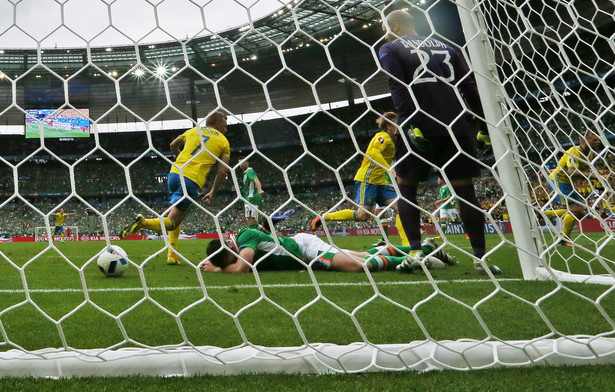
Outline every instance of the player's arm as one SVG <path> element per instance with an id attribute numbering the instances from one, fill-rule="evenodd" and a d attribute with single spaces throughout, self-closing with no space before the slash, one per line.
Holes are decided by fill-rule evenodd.
<path id="1" fill-rule="evenodd" d="M 452 195 L 451 195 L 447 196 L 447 197 L 443 199 L 437 200 L 433 203 L 435 203 L 435 205 L 439 205 L 443 204 L 452 198 Z"/>
<path id="2" fill-rule="evenodd" d="M 239 252 L 239 256 L 235 262 L 226 266 L 221 269 L 221 272 L 230 273 L 247 273 L 252 271 L 250 266 L 253 262 L 255 252 L 254 248 L 246 247 Z"/>
<path id="3" fill-rule="evenodd" d="M 176 157 L 179 155 L 183 148 L 185 144 L 184 139 L 180 136 L 175 139 L 170 143 L 170 147 L 171 151 Z"/>
<path id="4" fill-rule="evenodd" d="M 259 194 L 260 195 L 262 195 L 264 192 L 263 188 L 262 190 L 262 185 L 258 177 L 254 177 L 254 182 L 256 187 Z"/>
<path id="5" fill-rule="evenodd" d="M 219 166 L 212 188 L 208 193 L 203 196 L 202 200 L 206 203 L 210 203 L 216 195 L 219 188 L 222 183 L 226 177 L 228 170 L 227 166 L 229 165 L 230 157 L 221 157 L 220 160 L 225 164 L 219 163 Z"/>
<path id="6" fill-rule="evenodd" d="M 413 103 L 413 101 L 407 86 L 404 82 L 404 69 L 398 58 L 391 47 L 386 45 L 379 49 L 379 60 L 382 67 L 388 74 L 391 78 L 389 80 L 389 87 L 392 95 L 403 98 L 404 107 L 397 108 L 399 113 L 413 113 L 415 109 Z"/>
<path id="7" fill-rule="evenodd" d="M 458 88 L 467 104 L 474 114 L 481 118 L 484 118 L 484 114 L 479 94 L 474 75 L 471 72 L 463 56 L 457 51 L 455 51 L 452 61 L 455 77 L 455 83 L 458 83 Z"/>

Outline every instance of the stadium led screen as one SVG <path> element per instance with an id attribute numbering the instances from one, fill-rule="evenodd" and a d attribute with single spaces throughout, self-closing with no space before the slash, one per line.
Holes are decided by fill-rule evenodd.
<path id="1" fill-rule="evenodd" d="M 40 130 L 42 129 L 45 138 L 63 138 L 86 137 L 90 137 L 90 120 L 85 116 L 89 116 L 89 109 L 31 109 L 25 111 L 29 114 L 25 116 L 25 138 L 36 138 L 40 137 Z"/>

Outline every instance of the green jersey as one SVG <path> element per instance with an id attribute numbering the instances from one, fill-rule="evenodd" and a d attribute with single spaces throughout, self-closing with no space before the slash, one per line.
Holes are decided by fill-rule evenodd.
<path id="1" fill-rule="evenodd" d="M 280 246 L 277 246 L 273 237 L 267 233 L 252 229 L 243 229 L 238 232 L 234 239 L 240 251 L 245 248 L 251 248 L 255 250 L 255 254 L 253 262 L 259 271 L 268 270 L 297 270 L 306 268 L 294 258 L 290 255 L 294 256 L 300 260 L 304 260 L 304 256 L 295 240 L 288 237 L 278 237 Z"/>
<path id="2" fill-rule="evenodd" d="M 452 194 L 448 186 L 446 185 L 442 186 L 439 190 L 439 194 L 440 200 L 443 200 L 450 196 L 452 196 Z M 442 208 L 447 210 L 451 209 L 455 209 L 455 202 L 451 200 L 451 201 L 446 202 L 442 207 Z"/>
<path id="3" fill-rule="evenodd" d="M 241 189 L 241 193 L 244 198 L 249 202 L 254 205 L 259 206 L 261 205 L 261 197 L 258 191 L 254 180 L 258 178 L 255 172 L 252 168 L 248 168 L 244 173 L 243 178 Z"/>

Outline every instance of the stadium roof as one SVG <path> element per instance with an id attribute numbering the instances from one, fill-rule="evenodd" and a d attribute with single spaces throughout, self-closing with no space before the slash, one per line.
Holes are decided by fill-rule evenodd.
<path id="1" fill-rule="evenodd" d="M 202 117 L 209 111 L 220 105 L 235 114 L 263 111 L 270 106 L 276 110 L 344 100 L 351 95 L 363 95 L 358 85 L 378 70 L 373 55 L 364 41 L 373 46 L 381 37 L 380 12 L 390 1 L 380 0 L 294 0 L 291 6 L 281 8 L 251 25 L 241 26 L 220 33 L 177 42 L 150 43 L 141 45 L 51 49 L 5 49 L 0 52 L 0 108 L 12 102 L 11 80 L 16 86 L 18 105 L 22 108 L 56 108 L 65 104 L 64 83 L 68 86 L 68 100 L 74 107 L 90 109 L 91 117 L 102 122 L 122 122 Z M 23 114 L 14 108 L 0 118 L 2 124 L 23 124 Z M 381 81 L 365 91 L 369 95 L 383 93 L 386 87 L 381 76 Z M 167 92 L 162 81 L 167 81 L 170 102 L 175 109 L 167 108 Z M 120 100 L 126 109 L 113 106 Z M 316 95 L 312 90 L 312 83 L 316 84 Z M 346 80 L 354 85 L 340 84 Z M 272 105 L 266 104 L 268 95 Z"/>

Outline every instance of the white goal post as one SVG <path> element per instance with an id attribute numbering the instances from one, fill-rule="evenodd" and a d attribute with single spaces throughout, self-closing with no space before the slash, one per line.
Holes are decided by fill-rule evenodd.
<path id="1" fill-rule="evenodd" d="M 64 226 L 64 241 L 79 241 L 79 226 Z M 47 227 L 43 226 L 36 226 L 35 229 L 35 241 L 38 242 L 44 241 L 48 241 L 48 231 Z M 50 231 L 52 238 L 53 236 L 53 241 L 58 241 L 62 239 L 62 235 L 54 235 L 54 226 L 52 226 Z"/>
<path id="2" fill-rule="evenodd" d="M 54 245 L 53 226 L 36 227 L 37 252 L 23 257 L 12 256 L 12 243 L 0 245 L 0 294 L 9 298 L 0 303 L 0 377 L 71 377 L 145 375 L 178 376 L 256 373 L 348 373 L 390 371 L 467 370 L 525 366 L 615 364 L 615 306 L 612 299 L 615 285 L 615 174 L 615 91 L 615 45 L 603 26 L 615 26 L 615 7 L 610 1 L 572 2 L 563 0 L 515 2 L 503 0 L 292 0 L 282 1 L 259 23 L 251 14 L 262 1 L 248 7 L 241 0 L 225 0 L 226 7 L 245 17 L 244 24 L 226 31 L 210 31 L 207 6 L 189 2 L 200 28 L 194 37 L 174 34 L 164 29 L 165 2 L 146 2 L 153 10 L 151 28 L 136 37 L 122 31 L 118 46 L 101 47 L 97 40 L 112 31 L 123 30 L 116 14 L 93 38 L 65 21 L 65 6 L 60 7 L 59 23 L 42 36 L 25 34 L 36 43 L 29 55 L 2 49 L 20 18 L 0 36 L 0 68 L 27 58 L 20 71 L 0 69 L 0 84 L 10 99 L 0 118 L 15 109 L 21 115 L 38 101 L 24 99 L 27 91 L 55 93 L 67 108 L 89 107 L 85 101 L 71 102 L 72 94 L 92 82 L 100 114 L 91 108 L 93 148 L 63 157 L 42 135 L 34 151 L 17 157 L 0 157 L 17 189 L 0 206 L 13 209 L 12 202 L 32 211 L 39 221 L 53 203 L 25 196 L 30 176 L 20 177 L 30 163 L 55 159 L 66 176 L 69 195 L 55 193 L 59 205 L 68 200 L 87 209 L 89 219 L 99 221 L 106 242 L 139 211 L 161 220 L 170 212 L 161 208 L 143 167 L 155 159 L 170 167 L 168 147 L 154 144 L 155 130 L 204 126 L 204 114 L 223 109 L 245 138 L 241 153 L 229 135 L 234 160 L 228 165 L 230 188 L 218 206 L 194 203 L 187 220 L 211 221 L 220 240 L 230 235 L 222 229 L 239 200 L 243 172 L 235 158 L 240 154 L 265 163 L 277 177 L 282 200 L 266 218 L 297 205 L 308 222 L 355 203 L 345 171 L 364 155 L 361 122 L 366 117 L 371 123 L 385 111 L 374 108 L 372 95 L 388 96 L 387 74 L 378 61 L 378 49 L 384 42 L 380 25 L 392 9 L 407 8 L 423 21 L 421 34 L 444 41 L 460 50 L 475 77 L 486 118 L 480 119 L 490 135 L 493 150 L 479 157 L 484 173 L 497 188 L 481 208 L 487 221 L 495 222 L 495 210 L 505 209 L 512 234 L 495 224 L 486 255 L 494 265 L 503 250 L 512 249 L 519 261 L 499 260 L 509 266 L 502 274 L 449 279 L 444 271 L 419 270 L 416 276 L 387 271 L 376 279 L 365 263 L 360 280 L 348 282 L 343 275 L 329 281 L 311 268 L 294 276 L 295 282 L 278 282 L 258 271 L 241 281 L 225 275 L 221 284 L 199 268 L 206 260 L 204 244 L 197 255 L 177 249 L 182 266 L 166 266 L 169 235 L 163 224 L 161 248 L 152 241 L 122 241 L 119 245 L 136 250 L 127 254 L 133 280 L 92 278 L 100 250 L 75 256 L 85 243 Z M 570 172 L 592 192 L 578 200 L 548 188 L 550 174 L 565 156 L 582 161 L 589 169 Z M 103 130 L 135 129 L 145 134 L 144 151 L 129 153 L 103 142 Z M 259 318 L 269 332 L 286 327 L 292 336 L 287 341 L 266 345 L 255 342 L 247 317 Z M 470 247 L 435 229 L 443 237 L 439 250 L 455 252 L 467 274 L 475 274 Z M 34 319 L 56 345 L 31 349 L 19 339 L 20 326 L 29 326 Z M 85 47 L 69 47 L 55 57 L 43 57 L 56 30 L 79 37 Z M 605 147 L 578 158 L 568 151 L 590 132 L 598 137 Z M 442 325 L 439 308 L 449 306 L 459 314 L 459 324 L 471 324 L 468 336 Z M 107 185 L 86 169 L 92 161 L 105 161 L 120 173 Z M 366 111 L 345 116 L 332 111 L 339 89 L 344 90 L 351 111 L 359 102 Z M 312 331 L 341 326 L 352 329 L 340 344 Z M 449 17 L 460 21 L 463 36 L 456 40 L 437 30 Z M 74 75 L 55 67 L 77 49 L 82 49 Z M 365 67 L 345 63 L 345 45 L 365 53 Z M 234 333 L 240 343 L 199 344 L 199 333 L 213 339 Z M 77 326 L 70 324 L 75 317 L 91 313 L 105 322 L 99 325 Z M 576 232 L 565 238 L 562 227 L 577 205 L 585 212 L 574 215 Z M 440 210 L 429 200 L 419 206 L 424 218 L 435 222 Z M 38 70 L 59 80 L 60 95 L 48 84 L 37 86 Z M 376 338 L 389 321 L 400 330 L 384 344 Z M 317 105 L 294 117 L 289 102 L 314 101 Z M 58 267 L 60 272 L 48 283 L 41 271 L 46 262 Z M 148 335 L 151 325 L 170 333 L 162 343 Z M 152 30 L 160 30 L 167 41 L 143 42 Z M 235 76 L 245 88 L 245 97 L 231 94 Z M 581 308 L 595 318 L 568 324 Z M 93 0 L 109 17 L 116 11 L 107 1 Z M 166 277 L 181 274 L 186 286 L 167 285 Z M 525 316 L 538 327 L 517 334 Z M 174 58 L 174 74 L 161 63 L 165 55 Z M 64 226 L 73 232 L 65 240 L 79 240 L 79 226 Z M 325 192 L 313 192 L 312 188 L 328 175 Z M 299 192 L 298 178 L 307 178 L 310 191 Z M 320 126 L 328 121 L 336 125 L 331 137 Z M 310 47 L 318 50 L 292 59 L 289 55 Z M 296 81 L 296 96 L 279 86 Z M 265 120 L 274 117 L 285 123 L 279 130 Z M 197 116 L 197 97 L 209 105 Z M 272 314 L 281 314 L 288 325 L 275 324 Z M 80 328 L 88 328 L 92 338 L 84 343 Z M 335 246 L 334 237 L 326 230 L 322 239 Z M 345 290 L 341 303 L 331 288 Z M 67 302 L 49 300 L 53 295 L 66 295 Z M 273 65 L 257 65 L 266 56 L 281 69 Z M 403 334 L 407 323 L 413 327 L 411 338 Z M 275 149 L 290 153 L 278 161 Z M 82 77 L 80 69 L 90 69 L 91 77 Z M 253 115 L 240 105 L 256 106 Z M 396 296 L 400 287 L 413 294 Z M 151 103 L 147 116 L 138 111 Z M 323 316 L 309 319 L 311 312 L 322 312 Z M 109 296 L 129 298 L 122 304 Z M 126 65 L 118 74 L 114 62 Z M 297 296 L 291 307 L 283 301 Z M 17 14 L 19 2 L 10 7 Z"/>

